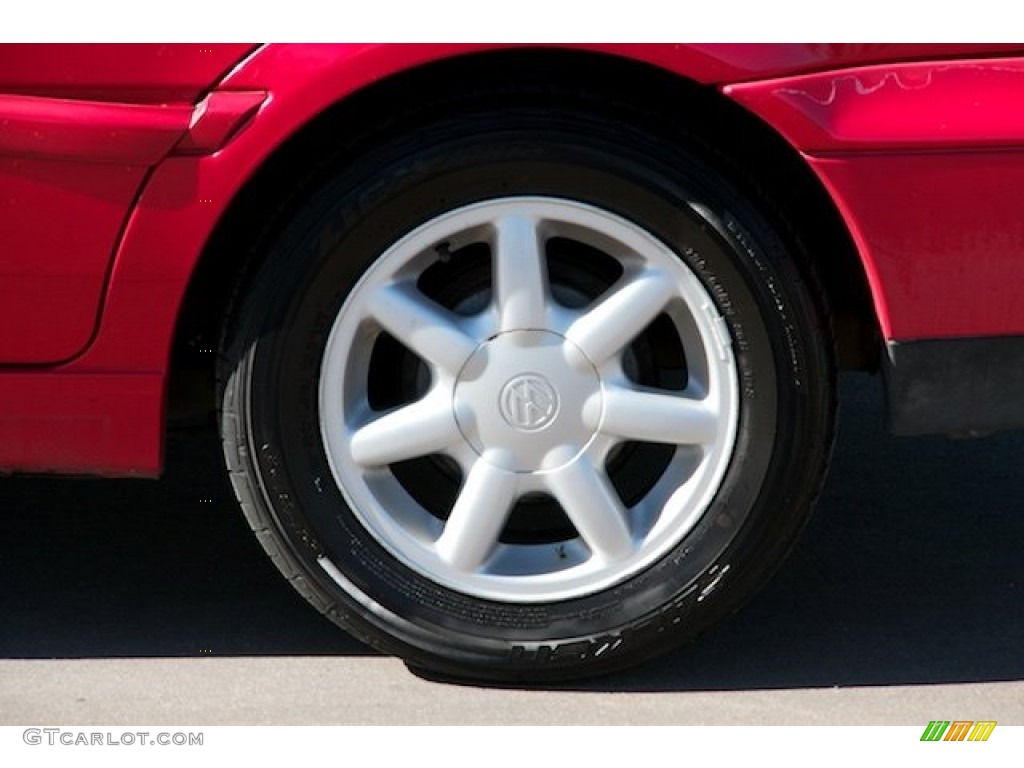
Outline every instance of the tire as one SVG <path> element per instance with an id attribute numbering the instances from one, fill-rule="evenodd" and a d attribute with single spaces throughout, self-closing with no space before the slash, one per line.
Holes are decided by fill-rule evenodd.
<path id="1" fill-rule="evenodd" d="M 226 328 L 222 353 L 221 432 L 233 486 L 258 539 L 293 586 L 328 617 L 371 646 L 438 675 L 504 681 L 548 681 L 601 674 L 634 665 L 678 646 L 728 615 L 763 584 L 799 535 L 822 480 L 833 432 L 835 385 L 825 308 L 808 268 L 794 259 L 782 233 L 697 144 L 643 119 L 606 118 L 568 105 L 542 110 L 513 104 L 428 119 L 414 130 L 369 141 L 335 163 L 326 181 L 305 191 L 245 284 Z"/>

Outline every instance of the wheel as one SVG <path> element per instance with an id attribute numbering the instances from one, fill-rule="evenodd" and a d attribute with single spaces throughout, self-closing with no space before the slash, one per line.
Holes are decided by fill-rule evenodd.
<path id="1" fill-rule="evenodd" d="M 310 602 L 357 637 L 426 671 L 481 680 L 552 680 L 610 672 L 672 649 L 729 614 L 764 582 L 796 538 L 819 488 L 832 435 L 834 381 L 822 299 L 769 220 L 687 139 L 649 123 L 565 105 L 557 109 L 515 105 L 481 107 L 426 120 L 413 131 L 368 140 L 335 163 L 327 181 L 308 189 L 243 289 L 228 324 L 223 348 L 222 435 L 234 488 L 253 529 L 282 572 Z"/>

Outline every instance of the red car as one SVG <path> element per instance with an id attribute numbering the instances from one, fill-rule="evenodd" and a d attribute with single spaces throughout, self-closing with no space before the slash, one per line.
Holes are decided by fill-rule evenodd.
<path id="1" fill-rule="evenodd" d="M 799 534 L 821 485 L 834 433 L 837 370 L 882 370 L 896 432 L 975 433 L 1024 426 L 1024 212 L 1024 47 L 985 45 L 180 45 L 0 45 L 0 471 L 158 476 L 165 428 L 180 413 L 217 414 L 228 472 L 245 515 L 273 562 L 308 601 L 361 640 L 438 674 L 506 680 L 551 680 L 614 671 L 675 647 L 733 611 L 768 578 Z"/>

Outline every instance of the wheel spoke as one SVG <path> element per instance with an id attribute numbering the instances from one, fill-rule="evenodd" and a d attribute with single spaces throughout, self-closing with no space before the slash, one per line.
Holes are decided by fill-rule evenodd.
<path id="1" fill-rule="evenodd" d="M 500 330 L 529 329 L 545 328 L 547 321 L 547 273 L 542 240 L 534 219 L 523 215 L 507 215 L 496 221 L 496 234 L 494 252 L 494 271 L 495 299 L 500 315 Z"/>
<path id="2" fill-rule="evenodd" d="M 407 283 L 392 283 L 378 289 L 372 297 L 369 310 L 373 317 L 396 339 L 427 361 L 454 375 L 458 373 L 462 366 L 476 348 L 476 342 L 459 327 L 458 316 L 435 303 Z"/>
<path id="3" fill-rule="evenodd" d="M 604 394 L 604 414 L 599 427 L 602 432 L 625 439 L 674 445 L 705 445 L 713 442 L 718 434 L 718 414 L 706 406 L 703 402 L 677 395 L 638 391 L 622 388 L 609 388 Z"/>
<path id="4" fill-rule="evenodd" d="M 493 551 L 515 498 L 517 483 L 515 474 L 496 467 L 481 458 L 476 461 L 469 473 L 446 523 L 443 533 L 436 543 L 437 553 L 448 563 L 459 570 L 471 572 L 479 570 Z"/>
<path id="5" fill-rule="evenodd" d="M 674 293 L 674 285 L 667 277 L 653 270 L 647 270 L 618 289 L 573 323 L 565 335 L 583 350 L 592 362 L 599 364 L 608 360 L 618 353 L 646 328 L 661 311 Z"/>
<path id="6" fill-rule="evenodd" d="M 460 434 L 448 398 L 441 395 L 430 395 L 420 400 L 387 413 L 354 431 L 351 437 L 350 448 L 353 460 L 358 464 L 367 468 L 379 467 L 404 460 L 432 454 L 452 445 L 458 440 Z"/>
<path id="7" fill-rule="evenodd" d="M 334 480 L 380 555 L 406 567 L 420 583 L 482 602 L 531 608 L 611 592 L 643 574 L 674 551 L 704 517 L 720 489 L 735 450 L 741 400 L 735 355 L 709 294 L 667 242 L 614 210 L 521 188 L 411 221 L 411 228 L 364 268 L 334 319 L 319 368 L 319 429 Z M 688 387 L 676 390 L 652 385 L 654 379 L 677 379 L 681 356 L 687 356 Z M 665 355 L 645 355 L 648 345 L 668 345 Z M 632 442 L 651 450 L 628 450 Z M 639 365 L 643 378 L 629 375 Z"/>
<path id="8" fill-rule="evenodd" d="M 549 488 L 579 533 L 596 557 L 606 562 L 612 562 L 628 556 L 633 551 L 633 543 L 626 519 L 626 511 L 604 474 L 598 471 L 586 460 L 579 459 L 551 474 L 548 480 Z"/>

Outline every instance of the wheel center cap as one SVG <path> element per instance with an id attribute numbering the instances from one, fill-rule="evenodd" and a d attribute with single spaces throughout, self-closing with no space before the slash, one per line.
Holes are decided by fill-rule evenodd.
<path id="1" fill-rule="evenodd" d="M 499 405 L 499 410 L 506 423 L 514 429 L 525 432 L 533 432 L 543 429 L 551 424 L 558 415 L 559 401 L 557 391 L 547 378 L 540 374 L 530 373 L 516 376 L 509 380 L 501 390 Z"/>
<path id="2" fill-rule="evenodd" d="M 599 421 L 602 407 L 601 382 L 597 371 L 579 348 L 563 336 L 549 331 L 518 330 L 501 333 L 481 344 L 460 371 L 454 390 L 453 409 L 461 433 L 477 454 L 494 465 L 514 472 L 532 472 L 553 469 L 574 459 L 591 440 Z"/>

